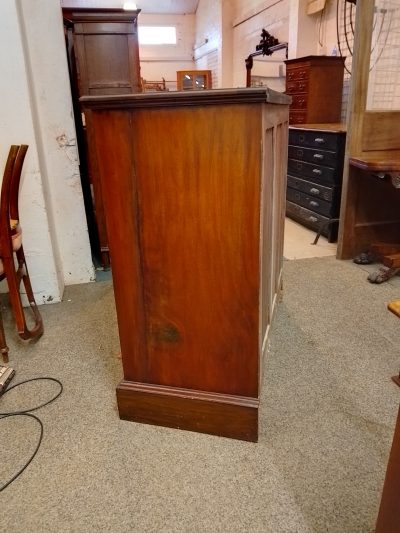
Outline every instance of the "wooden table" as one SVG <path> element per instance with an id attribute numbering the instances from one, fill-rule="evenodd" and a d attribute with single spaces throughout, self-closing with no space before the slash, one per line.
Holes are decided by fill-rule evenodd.
<path id="1" fill-rule="evenodd" d="M 341 216 L 343 220 L 340 259 L 350 259 L 367 250 L 372 243 L 400 243 L 400 152 L 396 150 L 386 150 L 388 151 L 371 152 L 358 157 L 350 157 L 349 162 L 349 175 L 347 187 L 346 203 L 342 208 Z"/>

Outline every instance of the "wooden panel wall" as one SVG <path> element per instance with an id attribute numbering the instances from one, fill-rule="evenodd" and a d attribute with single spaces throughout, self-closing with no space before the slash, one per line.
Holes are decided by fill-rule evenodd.
<path id="1" fill-rule="evenodd" d="M 361 148 L 363 152 L 386 150 L 400 150 L 400 111 L 385 111 L 379 112 L 375 111 L 365 112 L 364 116 L 362 134 L 362 143 Z"/>

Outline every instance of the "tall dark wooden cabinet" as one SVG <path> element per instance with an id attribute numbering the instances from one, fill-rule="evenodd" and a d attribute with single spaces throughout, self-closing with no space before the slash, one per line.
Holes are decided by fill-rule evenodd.
<path id="1" fill-rule="evenodd" d="M 109 266 L 109 249 L 106 228 L 103 194 L 98 176 L 97 158 L 92 147 L 92 132 L 90 111 L 84 114 L 78 101 L 80 96 L 130 94 L 141 91 L 137 20 L 140 11 L 127 11 L 119 9 L 78 9 L 64 8 L 63 15 L 69 60 L 71 81 L 74 101 L 75 118 L 81 163 L 81 170 L 86 209 L 88 214 L 89 231 L 91 218 L 90 210 L 94 208 L 94 217 L 95 223 L 92 227 L 92 248 L 94 239 L 100 249 L 103 266 Z"/>
<path id="2" fill-rule="evenodd" d="M 287 156 L 288 97 L 269 89 L 245 89 L 190 91 L 121 96 L 83 98 L 82 102 L 92 113 L 96 149 L 99 157 L 99 172 L 107 211 L 114 286 L 124 373 L 124 379 L 116 389 L 120 418 L 248 440 L 257 440 L 258 414 L 263 355 L 266 351 L 268 334 L 281 285 Z"/>

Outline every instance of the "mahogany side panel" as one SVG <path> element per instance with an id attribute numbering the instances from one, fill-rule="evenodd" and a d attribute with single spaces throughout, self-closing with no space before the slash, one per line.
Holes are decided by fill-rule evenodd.
<path id="1" fill-rule="evenodd" d="M 146 382 L 190 389 L 258 397 L 258 314 L 261 133 L 261 105 L 228 105 L 216 107 L 181 108 L 136 110 L 132 115 L 133 149 L 139 198 L 139 222 L 146 321 L 146 335 L 148 364 Z M 126 379 L 135 381 L 136 376 L 127 374 Z"/>
<path id="2" fill-rule="evenodd" d="M 143 294 L 143 278 L 139 237 L 138 194 L 132 155 L 132 128 L 130 114 L 119 111 L 112 112 L 93 113 L 92 120 L 95 144 L 99 167 L 100 179 L 105 208 L 110 250 L 113 261 L 113 280 L 123 365 L 125 376 L 135 376 L 136 380 L 146 380 L 147 372 L 145 313 Z"/>
<path id="3" fill-rule="evenodd" d="M 91 110 L 102 192 L 106 199 L 107 225 L 113 262 L 113 274 L 125 380 L 116 388 L 120 418 L 255 441 L 257 437 L 257 421 L 262 355 L 280 287 L 282 266 L 283 225 L 288 111 L 287 102 L 265 103 L 270 94 L 245 90 L 220 92 L 173 98 L 168 95 L 154 103 L 147 95 L 85 100 Z"/>
<path id="4" fill-rule="evenodd" d="M 260 339 L 260 366 L 259 377 L 261 386 L 263 363 L 267 350 L 267 342 L 269 331 L 282 287 L 283 248 L 284 234 L 286 183 L 288 128 L 288 122 L 287 109 L 271 105 L 265 105 L 263 111 L 263 156 L 261 197 L 260 258 L 260 323 L 259 327 Z"/>

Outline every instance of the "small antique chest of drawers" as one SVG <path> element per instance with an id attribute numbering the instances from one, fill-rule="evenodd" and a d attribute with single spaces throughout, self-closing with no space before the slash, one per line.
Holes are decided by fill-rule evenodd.
<path id="1" fill-rule="evenodd" d="M 329 242 L 334 242 L 337 238 L 344 156 L 346 132 L 343 124 L 310 124 L 299 126 L 290 126 L 289 131 L 287 188 L 287 203 L 286 214 L 291 218 L 317 232 L 321 230 L 322 235 L 326 236 Z"/>
<path id="2" fill-rule="evenodd" d="M 322 123 L 332 123 L 340 121 L 344 68 L 344 58 L 333 56 L 309 56 L 285 61 L 286 65 L 286 93 L 292 96 L 292 103 L 290 107 L 289 124 Z"/>

